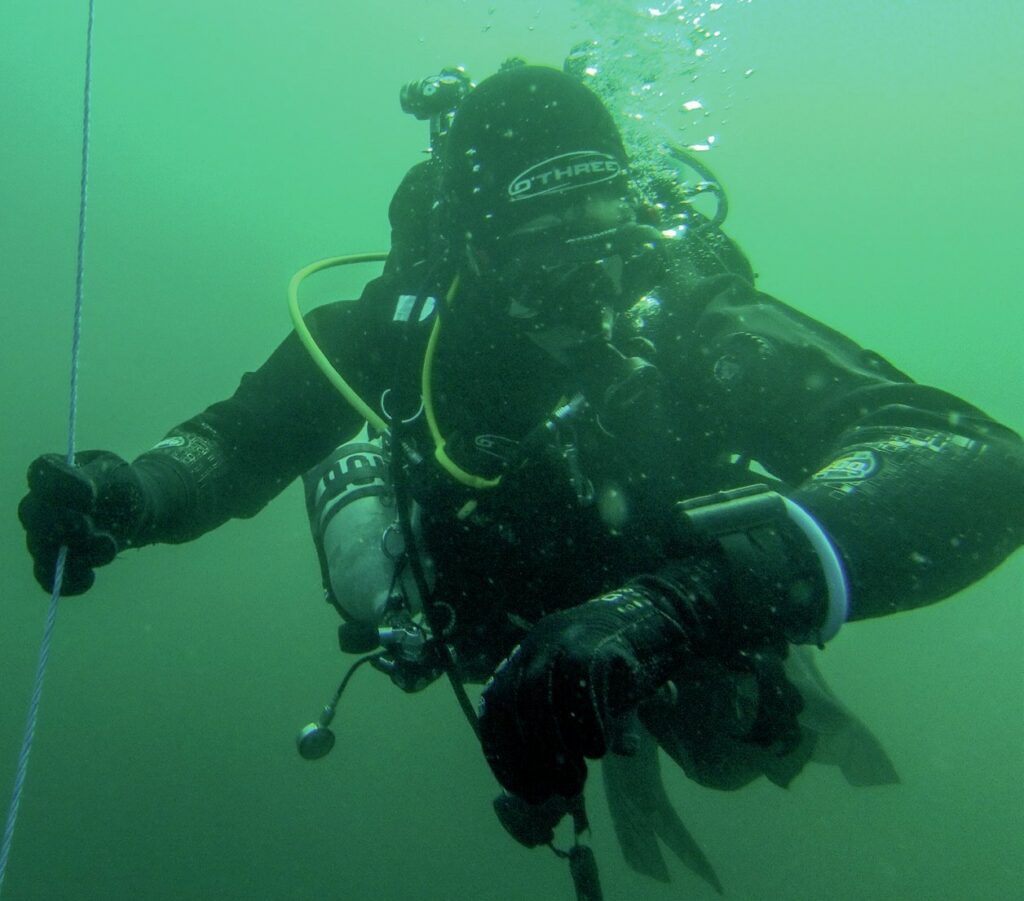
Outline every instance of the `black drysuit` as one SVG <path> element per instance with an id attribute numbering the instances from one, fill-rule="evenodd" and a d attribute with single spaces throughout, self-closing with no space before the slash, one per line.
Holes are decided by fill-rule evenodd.
<path id="1" fill-rule="evenodd" d="M 564 366 L 492 313 L 481 286 L 468 277 L 447 305 L 446 284 L 434 282 L 435 308 L 445 307 L 430 386 L 447 454 L 472 474 L 502 478 L 498 487 L 471 491 L 435 466 L 422 412 L 403 432 L 426 460 L 410 477 L 422 513 L 422 544 L 434 563 L 434 599 L 448 609 L 449 636 L 468 678 L 482 681 L 541 616 L 585 602 L 671 562 L 675 502 L 765 480 L 809 512 L 827 532 L 842 558 L 850 586 L 851 620 L 877 616 L 938 601 L 982 577 L 1020 545 L 1024 531 L 1024 449 L 1018 436 L 967 403 L 940 390 L 916 384 L 878 355 L 755 289 L 747 261 L 720 232 L 701 227 L 669 246 L 666 276 L 649 297 L 616 320 L 609 342 L 594 342 Z M 744 739 L 782 689 L 772 683 L 780 668 L 709 660 L 679 677 L 673 702 L 646 704 L 643 743 L 633 759 L 610 755 L 603 770 L 620 842 L 632 867 L 666 879 L 655 832 L 695 871 L 717 887 L 714 872 L 669 806 L 659 781 L 652 737 L 698 782 L 733 789 L 762 774 L 784 785 L 812 758 L 838 763 L 853 784 L 893 781 L 891 765 L 872 737 L 830 694 L 806 654 L 791 654 L 784 672 L 803 697 L 802 742 L 780 754 L 770 738 Z M 360 431 L 363 420 L 323 377 L 293 333 L 257 371 L 244 376 L 235 394 L 177 427 L 132 466 L 146 485 L 147 506 L 131 544 L 187 541 L 233 517 L 251 517 L 282 489 Z M 415 326 L 395 320 L 401 297 L 425 296 L 423 254 L 409 253 L 402 228 L 400 191 L 393 206 L 394 250 L 383 275 L 367 285 L 360 300 L 326 305 L 307 316 L 319 346 L 364 400 L 378 412 L 409 418 L 417 412 L 430 318 Z M 589 401 L 584 413 L 558 430 L 537 430 L 560 404 L 580 394 Z M 860 748 L 837 759 L 833 748 Z"/>
<path id="2" fill-rule="evenodd" d="M 437 596 L 455 607 L 464 626 L 458 637 L 496 663 L 516 629 L 554 610 L 579 604 L 663 563 L 667 522 L 675 501 L 767 479 L 816 517 L 840 551 L 851 585 L 852 619 L 865 618 L 936 602 L 978 579 L 1020 545 L 1024 518 L 1024 455 L 1019 437 L 967 403 L 937 389 L 916 384 L 876 354 L 755 289 L 744 273 L 701 274 L 681 245 L 672 274 L 651 298 L 618 319 L 611 341 L 583 354 L 572 371 L 554 362 L 523 335 L 486 333 L 487 318 L 459 313 L 477 303 L 471 287 L 458 294 L 442 328 L 432 375 L 438 421 L 451 455 L 469 472 L 503 478 L 498 488 L 469 492 L 438 472 L 423 482 L 425 542 L 437 566 Z M 329 384 L 292 334 L 259 370 L 244 376 L 236 393 L 174 429 L 163 443 L 137 460 L 155 499 L 132 544 L 189 540 L 233 517 L 250 517 L 297 477 L 359 431 L 363 420 Z M 359 301 L 331 303 L 307 317 L 319 345 L 365 401 L 381 413 L 384 392 L 417 399 L 428 322 L 419 327 L 393 321 L 403 275 L 393 271 L 368 284 Z M 591 412 L 555 443 L 572 444 L 572 466 L 562 446 L 542 448 L 506 471 L 520 444 L 564 400 L 579 392 L 592 399 Z M 633 390 L 628 360 L 644 362 L 643 385 Z M 477 502 L 472 516 L 457 517 L 469 497 Z M 423 434 L 418 447 L 428 458 L 434 448 Z"/>

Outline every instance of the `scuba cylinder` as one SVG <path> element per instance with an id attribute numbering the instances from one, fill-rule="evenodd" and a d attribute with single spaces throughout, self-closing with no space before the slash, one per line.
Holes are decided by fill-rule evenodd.
<path id="1" fill-rule="evenodd" d="M 365 430 L 356 440 L 341 446 L 303 477 L 310 525 L 320 561 L 324 587 L 328 599 L 346 620 L 375 627 L 381 624 L 387 611 L 400 607 L 415 615 L 422 609 L 422 600 L 413 576 L 404 565 L 405 543 L 401 532 L 384 449 L 380 438 L 370 440 Z"/>
<path id="2" fill-rule="evenodd" d="M 380 443 L 363 440 L 342 445 L 320 464 L 304 476 L 307 510 L 328 597 L 346 619 L 369 624 L 378 624 L 387 605 L 393 579 L 395 550 L 388 546 L 395 516 L 393 502 L 387 483 L 387 470 Z"/>
<path id="3" fill-rule="evenodd" d="M 306 725 L 297 736 L 297 747 L 302 758 L 315 761 L 330 753 L 336 739 L 330 728 L 340 699 L 356 671 L 367 663 L 388 674 L 405 691 L 420 691 L 440 673 L 422 616 L 423 598 L 408 562 L 406 542 L 399 519 L 386 451 L 380 438 L 370 439 L 365 428 L 357 439 L 341 446 L 303 477 L 308 515 L 319 559 L 326 598 L 344 618 L 338 632 L 341 651 L 363 654 L 349 669 L 318 719 Z M 421 565 L 427 591 L 432 587 L 432 568 L 426 559 Z M 418 516 L 410 524 L 414 537 L 418 526 Z"/>

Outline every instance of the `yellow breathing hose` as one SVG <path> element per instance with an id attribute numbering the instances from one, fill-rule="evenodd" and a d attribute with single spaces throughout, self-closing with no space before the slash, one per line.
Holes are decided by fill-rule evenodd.
<path id="1" fill-rule="evenodd" d="M 337 370 L 321 349 L 305 323 L 298 302 L 298 290 L 304 280 L 315 273 L 331 268 L 362 263 L 386 261 L 388 254 L 377 252 L 326 258 L 310 264 L 296 272 L 290 280 L 288 291 L 289 311 L 297 336 L 320 370 L 352 407 L 374 428 L 383 434 L 389 431 L 388 423 L 364 402 Z M 474 475 L 460 468 L 445 452 L 445 441 L 439 429 L 433 407 L 432 384 L 432 365 L 440 329 L 440 316 L 434 324 L 428 343 L 422 374 L 422 389 L 425 415 L 435 446 L 435 457 L 443 468 L 460 483 L 472 488 L 492 488 L 499 484 L 501 478 L 488 479 Z M 446 298 L 446 303 L 451 303 L 457 291 L 459 281 L 456 275 Z"/>
<path id="2" fill-rule="evenodd" d="M 490 479 L 472 474 L 464 470 L 448 456 L 445 450 L 445 441 L 437 422 L 433 402 L 433 362 L 441 326 L 441 317 L 438 315 L 431 332 L 425 354 L 421 382 L 421 391 L 423 399 L 425 417 L 435 445 L 435 458 L 445 471 L 462 484 L 477 489 L 496 487 L 500 483 L 501 477 Z M 458 290 L 460 278 L 456 275 L 446 297 L 446 304 L 450 306 Z"/>
<path id="3" fill-rule="evenodd" d="M 379 252 L 332 257 L 315 262 L 297 271 L 290 280 L 288 291 L 289 310 L 295 331 L 306 350 L 329 381 L 358 413 L 373 427 L 383 433 L 389 430 L 388 423 L 363 401 L 337 370 L 319 347 L 304 321 L 298 302 L 298 288 L 309 275 L 331 268 L 361 263 L 386 261 L 388 254 Z"/>

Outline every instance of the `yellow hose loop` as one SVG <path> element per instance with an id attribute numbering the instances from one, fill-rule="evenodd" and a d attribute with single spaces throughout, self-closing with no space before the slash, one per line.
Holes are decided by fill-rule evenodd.
<path id="1" fill-rule="evenodd" d="M 289 311 L 295 331 L 303 345 L 323 374 L 348 402 L 373 428 L 383 433 L 389 430 L 388 423 L 363 401 L 333 365 L 317 344 L 305 323 L 298 302 L 298 288 L 306 278 L 325 269 L 361 263 L 380 262 L 387 260 L 388 254 L 378 252 L 332 257 L 315 262 L 296 272 L 289 283 L 288 292 Z"/>
<path id="2" fill-rule="evenodd" d="M 298 302 L 298 290 L 303 281 L 311 275 L 330 268 L 355 264 L 386 261 L 388 253 L 367 253 L 326 258 L 308 265 L 294 274 L 288 286 L 289 311 L 297 336 L 320 370 L 352 407 L 374 428 L 382 433 L 390 432 L 388 423 L 363 401 L 337 370 L 320 348 L 305 323 Z M 459 467 L 445 452 L 445 441 L 439 429 L 433 407 L 432 384 L 433 360 L 440 331 L 440 315 L 434 324 L 428 343 L 422 374 L 422 388 L 426 420 L 435 445 L 435 457 L 443 468 L 455 479 L 462 484 L 475 489 L 492 488 L 499 484 L 501 478 L 488 479 L 469 473 Z M 458 291 L 459 279 L 456 274 L 446 298 L 446 304 L 450 305 Z"/>
<path id="3" fill-rule="evenodd" d="M 437 315 L 428 342 L 424 359 L 421 387 L 425 415 L 428 427 L 435 445 L 435 458 L 445 471 L 461 484 L 474 489 L 494 488 L 499 484 L 501 477 L 490 479 L 474 475 L 464 470 L 449 457 L 445 450 L 445 440 L 438 425 L 434 409 L 432 388 L 433 376 L 433 363 L 441 327 L 441 316 Z M 459 278 L 456 276 L 446 297 L 446 303 L 449 307 L 458 289 Z"/>

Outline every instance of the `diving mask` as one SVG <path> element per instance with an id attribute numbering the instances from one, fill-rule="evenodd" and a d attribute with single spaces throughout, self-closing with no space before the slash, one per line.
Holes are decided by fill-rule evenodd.
<path id="1" fill-rule="evenodd" d="M 658 229 L 635 222 L 629 208 L 617 204 L 613 223 L 595 216 L 542 217 L 502 239 L 494 248 L 494 263 L 490 268 L 498 287 L 502 312 L 528 333 L 554 329 L 578 333 L 580 341 L 604 335 L 615 315 L 628 309 L 658 284 L 664 271 L 663 248 L 665 239 Z"/>

